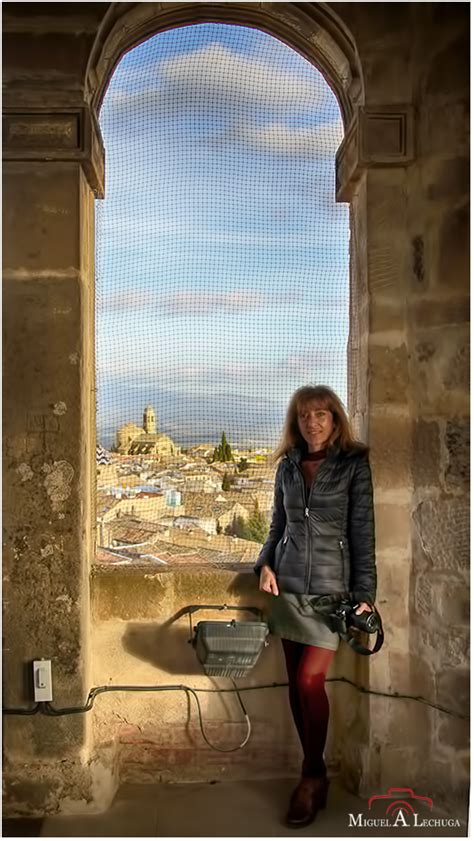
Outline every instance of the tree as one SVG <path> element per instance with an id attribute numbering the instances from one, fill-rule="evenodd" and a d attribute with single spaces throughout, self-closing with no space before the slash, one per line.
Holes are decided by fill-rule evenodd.
<path id="1" fill-rule="evenodd" d="M 259 543 L 264 543 L 268 533 L 268 524 L 265 515 L 259 509 L 258 499 L 256 497 L 253 510 L 246 524 L 247 539 Z"/>
<path id="2" fill-rule="evenodd" d="M 244 539 L 248 539 L 247 534 L 247 525 L 245 520 L 242 516 L 238 515 L 234 515 L 231 527 L 231 534 L 239 538 Z"/>
<path id="3" fill-rule="evenodd" d="M 231 488 L 231 483 L 229 475 L 226 471 L 223 477 L 222 483 L 222 487 L 221 485 L 223 491 L 229 491 Z"/>
<path id="4" fill-rule="evenodd" d="M 218 535 L 222 534 L 223 529 L 219 521 L 220 520 L 216 520 L 216 534 Z"/>
<path id="5" fill-rule="evenodd" d="M 231 448 L 226 438 L 225 432 L 223 430 L 221 438 L 221 443 L 215 447 L 213 457 L 213 461 L 218 461 L 223 462 L 234 461 Z"/>
<path id="6" fill-rule="evenodd" d="M 268 532 L 268 524 L 264 514 L 259 510 L 258 499 L 255 499 L 254 508 L 248 520 L 240 515 L 234 515 L 232 521 L 225 529 L 225 534 L 230 534 L 242 539 L 259 543 L 264 543 Z"/>
<path id="7" fill-rule="evenodd" d="M 239 462 L 237 466 L 238 472 L 243 472 L 247 470 L 249 466 L 249 464 L 246 458 L 242 457 L 241 457 Z"/>

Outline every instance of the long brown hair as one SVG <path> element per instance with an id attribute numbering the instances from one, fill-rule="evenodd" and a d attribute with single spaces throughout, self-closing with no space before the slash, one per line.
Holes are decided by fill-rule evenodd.
<path id="1" fill-rule="evenodd" d="M 355 438 L 350 422 L 343 405 L 336 393 L 326 385 L 306 385 L 297 389 L 291 397 L 288 407 L 283 432 L 279 444 L 270 457 L 271 463 L 275 463 L 291 449 L 297 447 L 304 450 L 306 443 L 299 429 L 298 422 L 298 410 L 308 403 L 315 401 L 319 407 L 333 412 L 334 428 L 326 446 L 331 447 L 337 443 L 338 447 L 347 452 L 352 450 L 369 452 L 369 447 Z"/>

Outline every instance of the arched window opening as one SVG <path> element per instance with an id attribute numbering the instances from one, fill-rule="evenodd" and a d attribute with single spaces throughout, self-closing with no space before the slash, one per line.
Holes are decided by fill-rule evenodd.
<path id="1" fill-rule="evenodd" d="M 161 32 L 124 55 L 113 74 L 101 108 L 100 121 L 106 152 L 106 198 L 96 202 L 96 341 L 98 473 L 97 496 L 97 562 L 114 564 L 137 563 L 168 568 L 190 563 L 237 567 L 252 562 L 266 533 L 272 502 L 273 471 L 267 457 L 277 442 L 290 393 L 307 382 L 329 384 L 346 404 L 347 346 L 349 327 L 349 207 L 335 202 L 334 156 L 344 134 L 338 100 L 320 72 L 309 61 L 275 38 L 257 29 L 223 24 L 199 24 Z"/>

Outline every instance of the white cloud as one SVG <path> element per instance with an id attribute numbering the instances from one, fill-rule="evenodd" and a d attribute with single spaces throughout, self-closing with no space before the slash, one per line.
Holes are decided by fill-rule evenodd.
<path id="1" fill-rule="evenodd" d="M 300 78 L 294 73 L 236 53 L 219 44 L 215 43 L 186 55 L 174 57 L 160 64 L 160 76 L 174 87 L 183 87 L 191 96 L 204 92 L 209 96 L 215 96 L 227 103 L 236 99 L 242 102 L 265 104 L 275 107 L 302 104 L 308 107 L 315 106 L 323 101 L 326 84 L 318 72 L 314 70 L 314 81 Z"/>
<path id="2" fill-rule="evenodd" d="M 293 247 L 317 247 L 320 242 L 326 247 L 331 244 L 340 245 L 343 237 L 348 235 L 342 226 L 347 224 L 341 213 L 337 219 L 338 225 L 332 224 L 321 229 L 315 226 L 309 231 L 296 233 L 282 229 L 276 233 L 246 228 L 237 230 L 215 228 L 205 224 L 205 220 L 199 219 L 191 213 L 183 218 L 166 218 L 162 216 L 122 217 L 115 217 L 104 212 L 103 218 L 98 217 L 99 243 L 107 236 L 113 236 L 123 243 L 125 236 L 136 241 L 140 236 L 152 235 L 157 240 L 170 239 L 176 249 L 176 238 L 181 237 L 189 246 L 192 242 L 202 245 L 208 244 L 212 246 L 233 245 L 255 247 L 276 246 L 280 248 Z M 140 243 L 143 253 L 147 251 L 147 242 Z"/>
<path id="3" fill-rule="evenodd" d="M 298 155 L 303 154 L 309 156 L 328 154 L 334 155 L 337 148 L 343 137 L 342 125 L 338 122 L 329 125 L 298 127 L 276 122 L 257 127 L 248 124 L 241 127 L 241 137 L 259 149 L 270 152 Z"/>
<path id="4" fill-rule="evenodd" d="M 200 314 L 213 313 L 217 310 L 237 313 L 269 306 L 275 303 L 277 296 L 273 293 L 267 293 L 256 290 L 238 289 L 220 291 L 216 290 L 192 290 L 165 292 L 159 292 L 152 288 L 145 290 L 135 290 L 130 287 L 99 298 L 98 311 L 109 312 L 120 310 L 152 309 L 164 315 L 189 314 L 196 316 Z M 288 292 L 280 303 L 291 301 L 291 296 Z"/>
<path id="5" fill-rule="evenodd" d="M 237 137 L 261 150 L 299 154 L 306 152 L 334 153 L 343 137 L 343 125 L 334 95 L 320 73 L 314 68 L 308 73 L 308 66 L 294 64 L 291 69 L 268 61 L 268 55 L 258 59 L 237 53 L 217 42 L 193 51 L 165 58 L 151 58 L 147 64 L 133 68 L 119 65 L 105 98 L 102 120 L 108 133 L 110 120 L 116 122 L 124 118 L 123 131 L 137 137 L 147 133 L 157 118 L 164 117 L 160 124 L 160 145 L 164 141 L 174 118 L 190 112 L 207 115 L 202 138 L 219 146 L 231 145 Z M 290 124 L 299 114 L 318 119 L 317 127 L 303 128 Z M 257 126 L 262 117 L 267 120 L 267 125 Z M 197 135 L 192 142 L 200 143 Z M 114 128 L 110 125 L 111 136 Z"/>
<path id="6" fill-rule="evenodd" d="M 181 99 L 199 105 L 214 99 L 227 106 L 235 106 L 236 102 L 249 105 L 266 105 L 270 107 L 304 108 L 314 108 L 334 97 L 321 74 L 315 69 L 309 75 L 304 58 L 300 58 L 305 74 L 273 64 L 264 59 L 258 59 L 240 54 L 218 43 L 213 43 L 196 50 L 166 58 L 155 57 L 142 67 L 130 68 L 124 63 L 118 66 L 106 96 L 106 102 L 118 105 L 143 103 L 153 97 L 180 94 Z M 129 90 L 132 84 L 136 84 L 136 90 Z M 155 51 L 159 50 L 158 39 Z M 122 82 L 127 88 L 121 87 Z"/>
<path id="7" fill-rule="evenodd" d="M 206 391 L 218 393 L 232 388 L 244 394 L 255 386 L 262 387 L 266 390 L 273 388 L 281 381 L 310 378 L 322 370 L 328 371 L 342 363 L 346 355 L 345 345 L 336 347 L 334 341 L 330 347 L 322 345 L 318 348 L 312 348 L 272 360 L 245 361 L 241 360 L 225 360 L 218 364 L 200 360 L 193 362 L 189 360 L 176 358 L 169 359 L 163 358 L 163 348 L 157 349 L 152 353 L 148 347 L 146 353 L 130 347 L 123 356 L 119 353 L 99 357 L 98 371 L 100 380 L 129 379 L 128 389 L 141 388 L 146 384 L 160 386 L 172 384 L 177 389 L 205 395 Z"/>

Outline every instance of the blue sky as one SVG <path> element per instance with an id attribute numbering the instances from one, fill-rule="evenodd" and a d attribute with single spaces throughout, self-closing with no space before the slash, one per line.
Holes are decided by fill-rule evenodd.
<path id="1" fill-rule="evenodd" d="M 346 347 L 348 334 L 349 256 L 348 206 L 334 201 L 334 155 L 344 133 L 336 98 L 320 73 L 295 51 L 263 32 L 243 27 L 205 24 L 162 32 L 125 55 L 113 74 L 99 118 L 106 150 L 106 199 L 96 202 L 98 440 L 110 446 L 112 431 L 127 420 L 141 421 L 142 408 L 150 402 L 155 406 L 159 427 L 182 444 L 215 439 L 224 428 L 232 442 L 274 445 L 278 437 L 289 397 L 296 387 L 308 382 L 329 384 L 346 403 Z"/>

